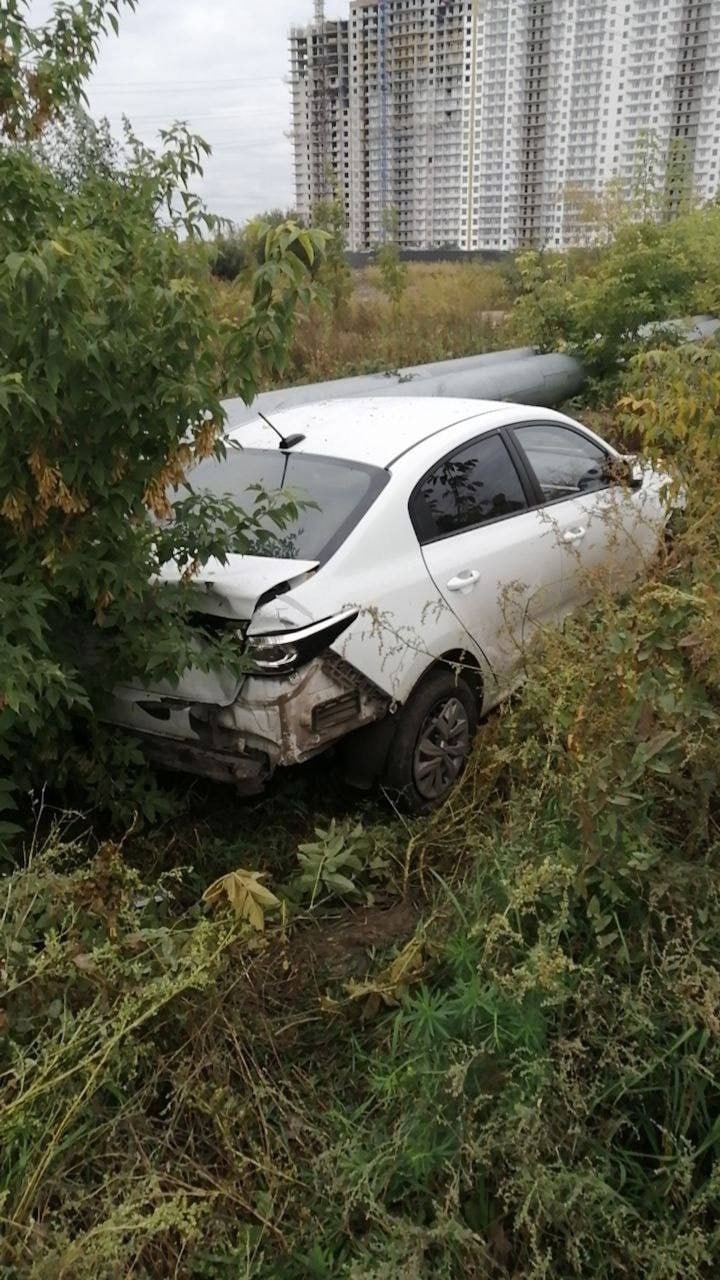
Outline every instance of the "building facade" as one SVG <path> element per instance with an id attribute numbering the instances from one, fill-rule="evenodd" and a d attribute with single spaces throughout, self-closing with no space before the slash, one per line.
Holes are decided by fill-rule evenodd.
<path id="1" fill-rule="evenodd" d="M 466 33 L 464 6 L 444 0 L 415 0 L 401 5 L 370 0 L 350 0 L 350 241 L 352 246 L 369 246 L 383 239 L 388 209 L 393 211 L 399 242 L 404 245 L 456 245 L 461 172 L 463 92 Z"/>
<path id="2" fill-rule="evenodd" d="M 526 244 L 565 247 L 588 235 L 588 201 L 613 184 L 618 195 L 634 199 L 645 213 L 676 214 L 691 196 L 710 200 L 720 188 L 720 0 L 350 0 L 348 21 L 328 22 L 317 3 L 315 22 L 301 35 L 293 32 L 293 89 L 297 195 L 300 210 L 308 215 L 332 167 L 345 206 L 351 249 L 367 249 L 382 239 L 391 220 L 401 246 L 411 248 L 513 249 Z M 325 32 L 328 38 L 322 79 L 314 69 Z M 320 138 L 325 170 L 315 157 Z"/>
<path id="3" fill-rule="evenodd" d="M 293 149 L 294 153 L 296 203 L 298 211 L 308 221 L 314 208 L 322 200 L 337 198 L 342 202 L 348 223 L 350 216 L 349 132 L 349 72 L 348 20 L 326 21 L 321 0 L 316 0 L 314 21 L 304 27 L 292 27 L 290 34 L 290 45 Z"/>

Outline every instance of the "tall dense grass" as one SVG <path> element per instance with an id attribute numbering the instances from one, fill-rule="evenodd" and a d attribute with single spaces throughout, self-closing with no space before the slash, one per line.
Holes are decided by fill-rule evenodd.
<path id="1" fill-rule="evenodd" d="M 397 304 L 382 293 L 380 273 L 376 267 L 351 272 L 345 296 L 335 308 L 314 307 L 300 321 L 281 380 L 285 384 L 319 381 L 469 355 L 506 346 L 505 318 L 513 298 L 509 276 L 504 269 L 478 263 L 458 264 L 409 264 L 406 288 Z M 218 310 L 225 315 L 241 315 L 246 304 L 245 285 L 240 281 L 230 284 L 217 282 Z"/>

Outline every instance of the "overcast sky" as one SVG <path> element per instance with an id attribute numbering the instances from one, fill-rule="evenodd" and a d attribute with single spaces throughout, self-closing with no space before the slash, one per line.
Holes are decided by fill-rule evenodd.
<path id="1" fill-rule="evenodd" d="M 139 137 L 150 143 L 157 139 L 157 129 L 183 118 L 213 146 L 201 193 L 213 212 L 240 221 L 273 206 L 291 207 L 294 202 L 291 145 L 287 135 L 290 125 L 288 30 L 291 23 L 311 20 L 313 0 L 138 0 L 137 11 L 122 14 L 119 36 L 106 38 L 88 91 L 93 117 L 107 116 L 118 133 L 123 113 L 129 116 Z M 40 19 L 52 8 L 50 0 L 34 0 L 32 17 Z M 346 0 L 339 0 L 328 8 L 340 12 L 347 8 Z"/>

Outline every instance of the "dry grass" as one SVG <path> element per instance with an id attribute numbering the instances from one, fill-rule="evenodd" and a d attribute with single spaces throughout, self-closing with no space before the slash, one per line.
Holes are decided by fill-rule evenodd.
<path id="1" fill-rule="evenodd" d="M 398 305 L 393 305 L 381 291 L 379 271 L 373 267 L 353 271 L 351 296 L 330 315 L 315 307 L 299 321 L 286 369 L 278 385 L 313 382 L 465 356 L 506 346 L 505 317 L 512 303 L 509 281 L 501 268 L 477 263 L 453 263 L 449 264 L 409 264 L 407 289 Z M 218 283 L 218 308 L 223 315 L 239 314 L 246 303 L 242 285 Z"/>

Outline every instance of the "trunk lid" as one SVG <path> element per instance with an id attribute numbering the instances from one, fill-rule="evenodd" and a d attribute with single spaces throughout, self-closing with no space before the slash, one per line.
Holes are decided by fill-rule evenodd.
<path id="1" fill-rule="evenodd" d="M 229 623 L 237 622 L 238 632 L 244 632 L 258 606 L 300 584 L 318 568 L 318 562 L 243 555 L 229 555 L 225 563 L 215 559 L 208 561 L 195 583 L 198 594 L 196 611 L 199 616 L 221 619 Z M 245 677 L 225 669 L 206 671 L 190 665 L 175 684 L 164 681 L 150 687 L 142 684 L 139 680 L 114 691 L 117 697 L 132 695 L 132 701 L 137 701 L 137 694 L 142 693 L 148 702 L 166 700 L 196 704 L 229 705 L 236 699 Z M 182 576 L 179 568 L 172 563 L 163 569 L 159 581 L 170 584 L 179 582 Z M 193 642 L 199 654 L 205 642 L 199 633 Z"/>
<path id="2" fill-rule="evenodd" d="M 230 554 L 225 563 L 214 558 L 208 561 L 195 583 L 200 597 L 197 611 L 217 617 L 248 623 L 258 605 L 298 585 L 317 569 L 318 562 L 246 555 Z M 169 583 L 179 582 L 182 575 L 178 567 L 172 563 L 163 569 L 159 580 Z"/>

